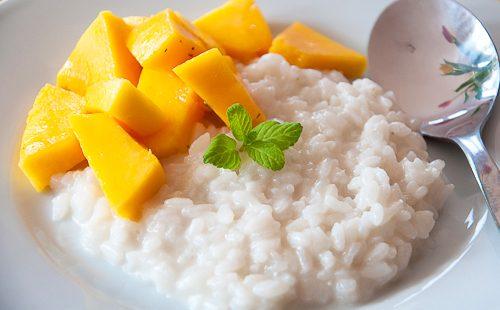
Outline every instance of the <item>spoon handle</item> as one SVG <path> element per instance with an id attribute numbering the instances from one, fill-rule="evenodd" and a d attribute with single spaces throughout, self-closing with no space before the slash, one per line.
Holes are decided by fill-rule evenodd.
<path id="1" fill-rule="evenodd" d="M 491 213 L 496 223 L 498 228 L 500 228 L 500 175 L 499 170 L 495 163 L 487 151 L 482 141 L 479 130 L 477 130 L 467 136 L 454 137 L 453 139 L 461 148 L 465 153 L 471 167 Z"/>

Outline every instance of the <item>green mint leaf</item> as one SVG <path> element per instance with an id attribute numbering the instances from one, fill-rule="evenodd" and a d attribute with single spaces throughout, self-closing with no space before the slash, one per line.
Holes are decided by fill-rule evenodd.
<path id="1" fill-rule="evenodd" d="M 235 138 L 240 141 L 244 141 L 247 134 L 252 128 L 252 120 L 249 114 L 241 104 L 236 103 L 229 107 L 226 113 L 230 124 L 230 128 Z"/>
<path id="2" fill-rule="evenodd" d="M 288 122 L 280 123 L 276 121 L 270 120 L 260 124 L 250 131 L 244 144 L 249 144 L 256 141 L 270 142 L 277 146 L 282 150 L 285 150 L 295 144 L 299 138 L 302 132 L 302 125 L 299 123 L 294 123 Z"/>
<path id="3" fill-rule="evenodd" d="M 245 146 L 245 149 L 250 158 L 251 158 L 260 165 L 271 170 L 275 171 L 279 170 L 283 168 L 285 163 L 285 159 L 283 151 L 276 145 L 274 143 L 266 141 L 256 140 Z"/>
<path id="4" fill-rule="evenodd" d="M 237 144 L 235 140 L 229 137 L 224 134 L 219 134 L 212 140 L 209 146 L 205 152 L 203 158 L 203 162 L 206 164 L 211 164 L 219 168 L 223 168 L 231 170 L 238 170 L 241 164 L 241 159 L 237 150 Z"/>

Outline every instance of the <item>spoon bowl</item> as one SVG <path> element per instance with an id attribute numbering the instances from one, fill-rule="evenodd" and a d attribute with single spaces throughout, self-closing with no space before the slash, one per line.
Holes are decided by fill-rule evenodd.
<path id="1" fill-rule="evenodd" d="M 451 140 L 458 144 L 466 155 L 496 223 L 500 228 L 500 176 L 498 168 L 487 152 L 481 140 L 480 133 L 494 105 L 499 88 L 500 79 L 498 53 L 488 33 L 479 20 L 468 10 L 453 0 L 399 0 L 390 5 L 379 17 L 371 33 L 368 54 L 371 77 L 385 88 L 393 90 L 398 100 L 400 108 L 410 115 L 421 120 L 421 133 L 429 137 Z"/>

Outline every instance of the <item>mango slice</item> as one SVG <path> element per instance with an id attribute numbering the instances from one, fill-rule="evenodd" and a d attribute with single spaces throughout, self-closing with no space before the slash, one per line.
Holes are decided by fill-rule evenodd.
<path id="1" fill-rule="evenodd" d="M 133 29 L 128 39 L 128 46 L 130 50 L 143 67 L 152 67 L 170 69 L 183 62 L 201 53 L 207 49 L 209 45 L 201 38 L 199 34 L 193 32 L 194 26 L 187 21 L 179 14 L 170 9 L 167 9 L 153 16 L 143 23 Z"/>
<path id="2" fill-rule="evenodd" d="M 139 64 L 126 47 L 126 40 L 131 28 L 125 24 L 121 18 L 114 16 L 110 11 L 102 11 L 87 29 L 82 36 L 66 62 L 57 75 L 57 85 L 61 87 L 75 92 L 79 94 L 84 95 L 88 86 L 101 81 L 109 80 L 115 78 L 124 78 L 129 80 L 136 86 L 140 74 L 141 68 Z"/>
<path id="3" fill-rule="evenodd" d="M 367 64 L 366 58 L 361 54 L 334 41 L 329 38 L 298 22 L 295 22 L 287 28 L 273 40 L 270 52 L 282 55 L 291 64 L 304 68 L 310 68 L 322 70 L 336 70 L 342 72 L 347 78 L 352 79 L 360 77 L 365 71 Z"/>
<path id="4" fill-rule="evenodd" d="M 19 166 L 37 191 L 43 191 L 48 185 L 53 174 L 66 172 L 85 159 L 78 142 L 72 131 L 69 119 L 71 115 L 84 113 L 85 99 L 74 93 L 48 84 L 40 90 L 30 111 L 27 120 L 21 143 Z"/>
<path id="5" fill-rule="evenodd" d="M 209 12 L 194 21 L 194 25 L 212 37 L 223 47 L 227 54 L 241 61 L 246 62 L 267 52 L 272 43 L 272 35 L 269 27 L 260 10 L 253 0 L 230 0 L 224 5 Z"/>
<path id="6" fill-rule="evenodd" d="M 194 126 L 198 121 L 202 119 L 205 109 L 202 100 L 175 75 L 172 71 L 159 69 L 146 68 L 142 71 L 138 85 L 138 89 L 150 98 L 163 111 L 166 121 L 163 129 L 156 133 L 140 140 L 141 142 L 153 151 L 153 153 L 160 157 L 168 156 L 173 154 L 186 152 L 189 144 Z"/>
<path id="7" fill-rule="evenodd" d="M 97 83 L 88 88 L 86 95 L 86 111 L 90 113 L 105 112 L 112 116 L 117 120 L 130 132 L 136 136 L 145 136 L 150 135 L 159 130 L 165 124 L 165 118 L 163 112 L 156 104 L 140 91 L 129 81 L 125 79 L 115 79 L 113 80 Z"/>
<path id="8" fill-rule="evenodd" d="M 243 105 L 250 114 L 255 125 L 265 120 L 266 116 L 257 105 L 252 98 L 243 84 L 237 76 L 227 59 L 223 56 L 219 50 L 214 48 L 209 50 L 190 60 L 174 68 L 173 70 L 187 86 L 194 90 L 229 127 L 229 124 L 226 113 L 227 109 L 235 103 L 239 103 Z"/>
<path id="9" fill-rule="evenodd" d="M 123 218 L 136 221 L 140 219 L 144 202 L 153 196 L 166 181 L 164 171 L 159 161 L 153 154 L 138 143 L 111 117 L 103 113 L 76 115 L 71 118 L 71 124 L 80 144 L 84 154 L 95 174 L 104 193 L 117 215 Z"/>
<path id="10" fill-rule="evenodd" d="M 236 65 L 231 57 L 227 55 L 222 56 L 225 58 L 229 66 L 234 73 L 237 74 L 237 69 Z"/>
<path id="11" fill-rule="evenodd" d="M 149 17 L 150 16 L 126 16 L 128 17 L 124 17 L 123 20 L 125 23 L 127 25 L 132 28 L 137 26 L 141 24 L 146 21 Z"/>
<path id="12" fill-rule="evenodd" d="M 186 19 L 178 12 L 174 12 L 178 22 L 189 31 L 197 37 L 203 42 L 205 46 L 205 50 L 207 50 L 213 48 L 217 48 L 223 53 L 225 53 L 225 51 L 221 45 L 219 45 L 217 41 L 207 33 L 203 31 L 197 27 L 192 23 Z"/>

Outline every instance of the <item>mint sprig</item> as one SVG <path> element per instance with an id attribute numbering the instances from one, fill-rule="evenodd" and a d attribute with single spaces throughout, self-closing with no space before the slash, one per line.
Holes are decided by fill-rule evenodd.
<path id="1" fill-rule="evenodd" d="M 290 147 L 294 145 L 300 136 L 302 131 L 302 127 L 300 123 L 294 123 L 290 122 L 280 123 L 276 121 L 270 120 L 272 121 L 267 121 L 260 124 L 250 131 L 247 137 L 248 143 L 254 140 L 259 141 L 263 141 L 270 142 L 278 146 L 281 150 L 285 150 Z"/>
<path id="2" fill-rule="evenodd" d="M 268 169 L 275 171 L 280 170 L 284 167 L 285 161 L 284 151 L 295 144 L 298 140 L 302 132 L 302 124 L 293 122 L 278 122 L 274 120 L 265 121 L 252 129 L 252 120 L 249 114 L 241 104 L 234 104 L 226 111 L 231 131 L 236 139 L 235 140 L 225 134 L 220 134 L 213 139 L 204 154 L 203 158 L 204 164 L 211 164 L 217 167 L 232 170 L 238 170 L 241 164 L 240 152 L 246 152 L 250 158 L 260 165 Z M 238 139 L 240 146 L 238 149 L 238 144 Z"/>
<path id="3" fill-rule="evenodd" d="M 252 129 L 252 120 L 250 116 L 241 104 L 234 104 L 228 108 L 226 113 L 230 124 L 230 128 L 235 138 L 240 141 L 244 141 L 246 136 Z"/>
<path id="4" fill-rule="evenodd" d="M 236 141 L 224 134 L 219 134 L 212 140 L 204 155 L 204 164 L 208 163 L 212 164 L 217 167 L 224 168 L 232 170 L 238 170 L 241 164 L 241 159 L 236 149 L 237 145 Z"/>
<path id="5" fill-rule="evenodd" d="M 283 151 L 276 145 L 271 142 L 256 140 L 245 146 L 245 149 L 250 158 L 251 158 L 260 165 L 266 168 L 270 169 L 274 171 L 280 170 L 284 167 L 285 159 Z"/>

